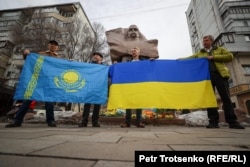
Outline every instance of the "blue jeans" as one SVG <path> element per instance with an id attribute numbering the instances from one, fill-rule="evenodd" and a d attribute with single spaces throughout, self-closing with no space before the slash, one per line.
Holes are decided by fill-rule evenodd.
<path id="1" fill-rule="evenodd" d="M 139 125 L 141 122 L 142 109 L 136 109 L 136 125 Z M 126 123 L 130 124 L 131 123 L 131 119 L 132 111 L 131 109 L 126 109 L 126 115 L 125 120 L 126 118 Z"/>
<path id="2" fill-rule="evenodd" d="M 24 100 L 22 103 L 22 104 L 16 114 L 15 119 L 14 119 L 16 123 L 21 124 L 23 121 L 23 119 L 28 110 L 30 105 L 32 101 L 33 100 Z M 55 121 L 54 118 L 54 106 L 52 102 L 45 102 L 46 116 L 47 123 L 51 123 L 51 122 Z"/>

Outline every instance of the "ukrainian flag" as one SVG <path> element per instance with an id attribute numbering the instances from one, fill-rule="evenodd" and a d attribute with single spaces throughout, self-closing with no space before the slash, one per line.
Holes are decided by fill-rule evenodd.
<path id="1" fill-rule="evenodd" d="M 35 54 L 33 53 L 28 55 L 22 70 L 18 85 L 13 99 L 26 99 L 39 101 L 54 102 L 66 102 L 83 103 L 104 104 L 107 102 L 108 84 L 108 75 L 109 67 L 105 65 L 94 64 L 71 61 L 52 57 Z"/>
<path id="2" fill-rule="evenodd" d="M 200 59 L 176 60 L 156 60 L 152 61 L 148 60 L 143 61 L 122 63 L 115 64 L 110 67 L 111 84 L 110 89 L 108 103 L 108 109 L 118 109 L 116 108 L 124 109 L 128 108 L 132 109 L 141 108 L 158 108 L 181 109 L 195 109 L 213 107 L 217 107 L 217 104 L 213 89 L 211 85 L 208 60 L 204 58 L 198 58 Z"/>

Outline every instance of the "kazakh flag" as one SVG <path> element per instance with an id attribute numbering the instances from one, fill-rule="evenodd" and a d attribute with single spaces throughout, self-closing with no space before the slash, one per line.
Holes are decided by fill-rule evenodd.
<path id="1" fill-rule="evenodd" d="M 108 109 L 118 109 L 116 108 L 124 109 L 128 108 L 132 109 L 141 108 L 157 108 L 180 109 L 193 109 L 213 107 L 217 107 L 217 104 L 213 89 L 211 85 L 208 60 L 204 58 L 199 59 L 177 60 L 157 60 L 151 61 L 149 60 L 125 63 L 121 63 L 115 64 L 110 67 L 110 75 L 112 84 L 110 88 L 108 103 Z"/>
<path id="2" fill-rule="evenodd" d="M 104 104 L 107 102 L 108 82 L 108 75 L 109 67 L 105 65 L 93 64 L 87 63 L 77 62 L 45 56 L 32 53 L 28 55 L 22 70 L 20 78 L 15 94 L 14 99 L 29 99 L 38 101 L 55 102 L 66 102 L 83 103 Z"/>

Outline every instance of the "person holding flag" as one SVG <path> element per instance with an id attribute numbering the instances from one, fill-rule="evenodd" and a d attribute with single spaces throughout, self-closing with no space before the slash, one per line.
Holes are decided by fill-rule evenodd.
<path id="1" fill-rule="evenodd" d="M 131 125 L 131 118 L 132 110 L 130 109 L 126 109 L 126 112 L 125 123 L 121 124 L 121 128 L 123 128 L 130 127 Z M 142 109 L 136 109 L 136 127 L 140 128 L 144 128 L 145 126 L 145 125 L 141 123 L 142 115 Z M 131 50 L 132 58 L 131 62 L 140 61 L 139 57 L 140 53 L 140 48 L 136 47 L 135 47 Z"/>
<path id="2" fill-rule="evenodd" d="M 92 127 L 100 127 L 99 120 L 99 114 L 101 106 L 101 104 L 93 104 L 94 107 L 92 115 Z M 87 127 L 89 116 L 91 105 L 90 103 L 85 103 L 84 105 L 84 109 L 82 117 L 82 120 L 80 124 L 79 123 L 79 127 Z M 92 55 L 92 62 L 90 63 L 99 64 L 103 64 L 103 56 L 102 54 L 98 52 L 94 52 Z"/>
<path id="3" fill-rule="evenodd" d="M 211 82 L 214 89 L 216 88 L 220 96 L 223 103 L 223 108 L 225 115 L 225 119 L 228 124 L 229 124 L 229 128 L 236 129 L 246 129 L 237 122 L 237 118 L 234 112 L 234 108 L 230 97 L 229 86 L 228 80 L 230 76 L 228 68 L 226 67 L 224 63 L 226 63 L 231 62 L 233 58 L 233 54 L 225 48 L 221 47 L 213 46 L 214 38 L 212 35 L 207 35 L 203 37 L 203 46 L 205 47 L 193 55 L 190 56 L 185 58 L 180 58 L 182 59 L 193 58 L 201 58 L 203 57 L 208 59 L 209 63 L 209 67 Z M 205 127 L 208 128 L 219 128 L 219 114 L 217 108 L 207 108 L 207 112 L 209 120 L 209 124 Z"/>
<path id="4" fill-rule="evenodd" d="M 22 104 L 17 112 L 13 123 L 10 123 L 5 126 L 7 128 L 19 127 L 22 125 L 23 119 L 29 108 L 32 102 L 32 100 L 24 100 Z M 54 106 L 53 102 L 45 102 L 46 116 L 46 120 L 49 127 L 56 127 L 56 125 L 54 117 Z M 39 54 L 47 56 L 56 57 L 58 57 L 58 55 L 56 52 L 58 49 L 58 42 L 54 40 L 50 40 L 48 44 L 48 50 L 46 51 L 39 52 Z M 23 55 L 24 61 L 28 55 L 31 52 L 27 49 L 26 48 L 23 52 Z"/>

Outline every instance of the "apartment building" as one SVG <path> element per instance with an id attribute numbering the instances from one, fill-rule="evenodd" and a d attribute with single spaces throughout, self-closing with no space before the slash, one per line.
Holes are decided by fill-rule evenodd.
<path id="1" fill-rule="evenodd" d="M 80 54 L 84 54 L 88 55 L 91 51 L 93 41 L 96 39 L 94 31 L 83 8 L 79 2 L 76 3 L 58 4 L 55 5 L 30 7 L 15 9 L 1 10 L 0 13 L 0 96 L 0 106 L 9 104 L 12 96 L 16 87 L 23 63 L 22 50 L 28 47 L 31 51 L 36 52 L 47 49 L 47 44 L 49 40 L 56 40 L 59 44 L 59 49 L 58 53 L 60 57 L 68 59 L 74 56 L 68 54 L 76 54 L 73 58 L 81 61 Z M 82 42 L 85 46 L 81 53 L 78 53 L 69 52 L 70 43 L 66 41 L 72 36 L 70 27 L 74 28 L 78 36 L 82 37 Z M 92 42 L 86 43 L 85 39 Z M 76 47 L 82 47 L 84 46 L 76 45 Z"/>
<path id="2" fill-rule="evenodd" d="M 227 64 L 227 66 L 231 72 L 230 85 L 230 90 L 232 102 L 234 103 L 236 108 L 240 108 L 250 115 L 250 1 L 248 0 L 191 0 L 188 8 L 186 12 L 186 16 L 189 29 L 191 43 L 193 52 L 199 51 L 202 47 L 202 37 L 205 35 L 213 35 L 215 38 L 215 45 L 225 47 L 233 53 L 234 57 L 233 61 Z M 219 96 L 217 95 L 218 104 L 220 109 L 222 108 L 222 104 Z"/>

